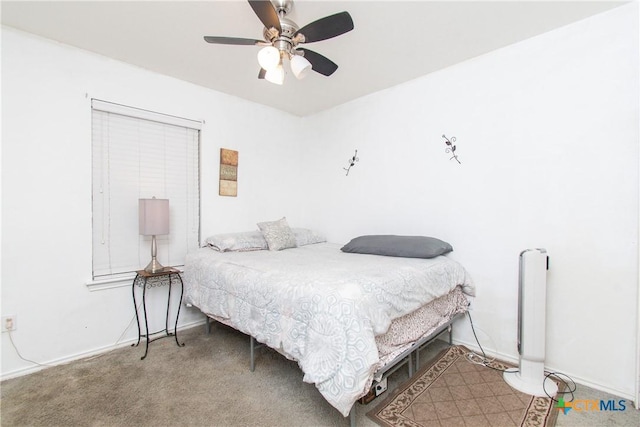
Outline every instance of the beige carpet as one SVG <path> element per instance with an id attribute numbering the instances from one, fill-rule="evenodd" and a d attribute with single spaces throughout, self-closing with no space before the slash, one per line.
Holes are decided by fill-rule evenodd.
<path id="1" fill-rule="evenodd" d="M 511 388 L 503 379 L 500 371 L 470 362 L 466 356 L 470 351 L 462 346 L 455 346 L 444 350 L 430 365 L 425 367 L 410 380 L 372 410 L 367 415 L 382 426 L 463 426 L 468 425 L 479 426 L 554 426 L 558 413 L 551 399 L 527 395 Z M 499 369 L 507 369 L 513 366 L 493 361 L 490 366 Z"/>
<path id="2" fill-rule="evenodd" d="M 0 385 L 0 426 L 116 427 L 199 426 L 242 427 L 248 426 L 285 427 L 348 427 L 350 421 L 328 404 L 313 385 L 302 381 L 303 374 L 297 365 L 271 349 L 263 347 L 256 351 L 256 372 L 249 371 L 249 348 L 247 336 L 214 322 L 211 334 L 204 333 L 204 325 L 180 332 L 180 341 L 187 344 L 181 348 L 170 338 L 151 343 L 147 359 L 139 360 L 144 353 L 144 347 L 125 347 L 100 356 L 53 367 L 28 375 L 3 381 Z M 572 411 L 567 415 L 559 414 L 557 425 L 567 427 L 640 426 L 640 413 L 629 404 L 624 412 Z M 375 427 L 377 423 L 366 415 L 382 400 L 408 381 L 407 369 L 400 369 L 389 376 L 389 391 L 366 406 L 357 405 L 357 427 Z M 621 399 L 580 385 L 576 393 L 576 399 Z M 436 341 L 422 352 L 421 361 L 435 361 L 441 350 L 449 348 L 445 341 Z M 9 346 L 1 348 L 3 353 L 13 351 Z M 428 426 L 437 426 L 438 422 L 429 422 Z"/>
<path id="3" fill-rule="evenodd" d="M 249 371 L 249 341 L 247 336 L 215 322 L 208 336 L 202 326 L 179 333 L 180 342 L 185 342 L 185 347 L 178 347 L 172 337 L 150 343 L 148 357 L 143 361 L 144 346 L 120 348 L 104 355 L 50 368 L 25 376 L 3 381 L 0 387 L 0 424 L 4 427 L 22 426 L 71 427 L 156 427 L 160 426 L 229 427 L 260 426 L 274 427 L 289 426 L 308 426 L 347 427 L 349 422 L 323 398 L 313 385 L 302 381 L 302 372 L 297 365 L 271 349 L 263 347 L 256 351 L 256 372 Z M 3 352 L 12 350 L 2 347 Z M 367 419 L 363 409 L 362 418 Z M 367 426 L 359 421 L 358 426 Z"/>

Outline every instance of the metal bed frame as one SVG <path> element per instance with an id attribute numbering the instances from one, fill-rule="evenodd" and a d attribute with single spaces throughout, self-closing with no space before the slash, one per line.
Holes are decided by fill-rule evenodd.
<path id="1" fill-rule="evenodd" d="M 409 379 L 420 369 L 420 351 L 438 338 L 442 333 L 448 332 L 448 345 L 453 345 L 452 335 L 453 323 L 458 319 L 464 316 L 465 312 L 455 315 L 445 323 L 437 328 L 430 334 L 418 340 L 375 373 L 375 377 L 385 378 L 392 374 L 405 365 L 407 364 Z M 257 342 L 253 336 L 249 335 L 250 357 L 250 371 L 255 372 L 255 350 L 267 345 Z M 351 427 L 356 427 L 356 408 L 359 402 L 355 402 L 350 411 L 349 415 Z M 211 320 L 215 321 L 217 320 L 205 315 L 206 319 L 206 331 L 208 335 L 211 331 Z"/>
<path id="2" fill-rule="evenodd" d="M 420 339 L 414 343 L 390 362 L 378 370 L 375 375 L 376 377 L 380 376 L 384 378 L 394 373 L 404 365 L 407 364 L 409 378 L 412 378 L 415 373 L 419 371 L 420 365 L 420 351 L 437 339 L 442 334 L 447 332 L 449 346 L 453 345 L 452 333 L 453 329 L 453 322 L 459 318 L 463 317 L 465 313 L 458 313 L 441 326 L 437 328 L 430 334 Z M 359 402 L 355 402 L 349 414 L 350 420 L 350 427 L 356 427 L 356 408 Z"/>

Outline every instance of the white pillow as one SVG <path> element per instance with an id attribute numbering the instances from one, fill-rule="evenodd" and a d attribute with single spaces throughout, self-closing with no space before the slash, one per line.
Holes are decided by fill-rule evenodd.
<path id="1" fill-rule="evenodd" d="M 302 228 L 292 228 L 295 236 L 297 245 L 298 247 L 317 243 L 322 243 L 327 241 L 325 236 L 322 234 L 313 230 Z"/>
<path id="2" fill-rule="evenodd" d="M 211 248 L 220 252 L 235 251 L 244 251 L 267 250 L 268 248 L 267 242 L 260 231 L 246 231 L 248 232 L 243 232 L 219 234 L 211 236 L 206 239 L 206 244 Z"/>
<path id="3" fill-rule="evenodd" d="M 287 222 L 285 216 L 279 220 L 268 222 L 261 222 L 257 224 L 261 231 L 263 236 L 267 243 L 269 250 L 276 251 L 289 248 L 293 248 L 297 246 L 295 235 Z"/>

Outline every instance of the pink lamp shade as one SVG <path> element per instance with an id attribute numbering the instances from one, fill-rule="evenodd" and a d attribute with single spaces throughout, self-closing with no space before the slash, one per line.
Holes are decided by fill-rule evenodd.
<path id="1" fill-rule="evenodd" d="M 169 200 L 152 198 L 153 199 L 139 199 L 139 234 L 149 236 L 169 234 Z"/>

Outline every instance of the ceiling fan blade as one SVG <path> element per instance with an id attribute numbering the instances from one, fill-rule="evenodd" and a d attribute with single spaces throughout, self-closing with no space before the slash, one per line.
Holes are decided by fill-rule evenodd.
<path id="1" fill-rule="evenodd" d="M 241 38 L 228 37 L 210 36 L 204 36 L 204 40 L 209 43 L 217 44 L 238 45 L 251 45 L 270 44 L 262 40 L 260 40 Z"/>
<path id="2" fill-rule="evenodd" d="M 326 76 L 329 76 L 334 73 L 337 69 L 338 65 L 324 56 L 320 54 L 310 50 L 302 48 L 296 49 L 304 52 L 304 58 L 310 62 L 312 66 L 312 70 Z"/>
<path id="3" fill-rule="evenodd" d="M 249 0 L 248 2 L 260 20 L 264 25 L 268 29 L 273 27 L 277 29 L 280 34 L 282 31 L 278 14 L 272 3 L 268 0 Z"/>
<path id="4" fill-rule="evenodd" d="M 308 24 L 297 31 L 294 35 L 294 37 L 299 34 L 304 35 L 304 43 L 309 43 L 324 40 L 338 36 L 352 30 L 354 27 L 353 20 L 348 12 L 343 12 L 325 17 Z"/>
<path id="5" fill-rule="evenodd" d="M 259 74 L 258 75 L 258 79 L 265 79 L 266 74 L 266 70 L 264 68 L 260 68 Z"/>

